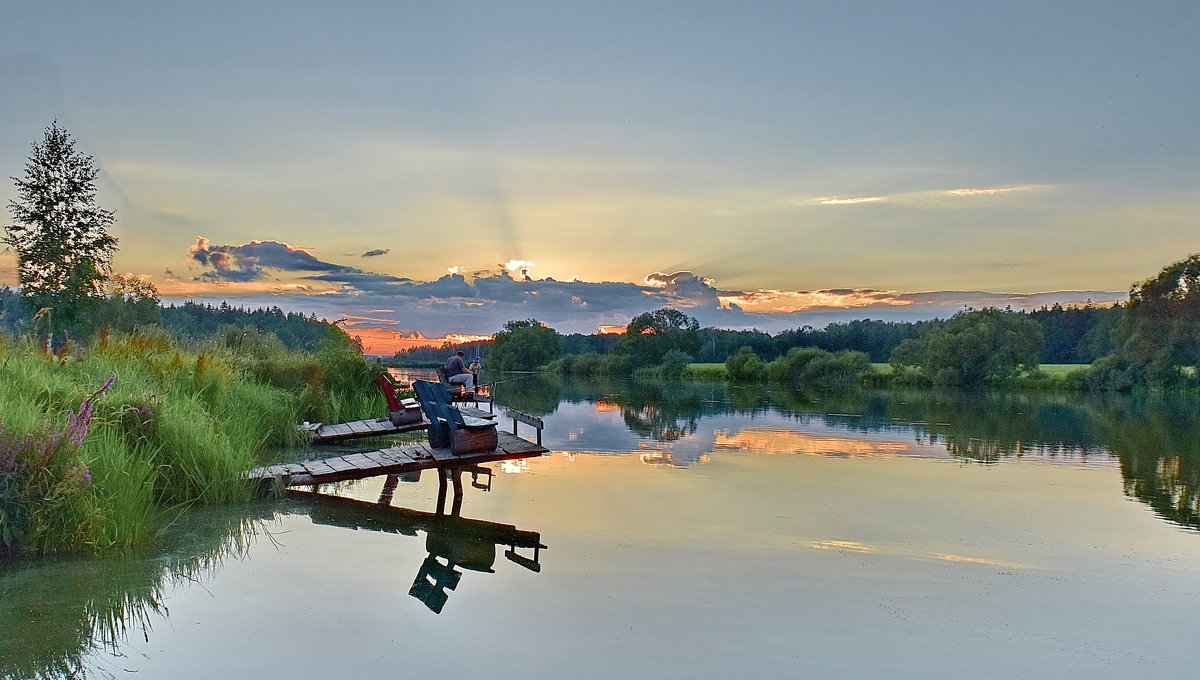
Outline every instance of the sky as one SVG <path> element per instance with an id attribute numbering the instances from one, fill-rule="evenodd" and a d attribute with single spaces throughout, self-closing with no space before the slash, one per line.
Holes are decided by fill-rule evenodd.
<path id="1" fill-rule="evenodd" d="M 115 269 L 147 276 L 168 301 L 188 299 L 274 306 L 344 320 L 380 352 L 420 338 L 495 333 L 507 319 L 537 318 L 565 332 L 590 332 L 665 305 L 677 306 L 707 324 L 773 331 L 854 318 L 914 319 L 947 316 L 967 307 L 1120 301 L 1130 286 L 1197 250 L 1200 83 L 1200 2 L 806 2 L 274 2 L 8 2 L 0 13 L 0 177 L 19 176 L 32 145 L 56 118 L 96 161 L 101 206 L 117 210 Z M 15 256 L 0 254 L 0 283 L 15 284 Z M 16 198 L 12 182 L 0 182 L 0 203 Z"/>

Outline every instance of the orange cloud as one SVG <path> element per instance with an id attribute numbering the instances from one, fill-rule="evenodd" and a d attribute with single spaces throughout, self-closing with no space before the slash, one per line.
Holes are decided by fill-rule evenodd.
<path id="1" fill-rule="evenodd" d="M 427 337 L 418 331 L 407 332 L 379 327 L 347 328 L 349 334 L 358 336 L 363 340 L 365 354 L 393 354 L 399 351 L 424 347 L 439 347 L 445 344 L 458 344 L 493 340 L 491 335 L 476 335 L 461 333 L 448 333 L 439 337 Z"/>
<path id="2" fill-rule="evenodd" d="M 842 289 L 807 291 L 789 291 L 765 289 L 756 291 L 726 291 L 718 294 L 718 299 L 723 308 L 735 305 L 748 312 L 762 312 L 789 313 L 818 308 L 853 308 L 874 305 L 904 306 L 913 304 L 912 300 L 900 298 L 898 292 L 867 289 Z"/>

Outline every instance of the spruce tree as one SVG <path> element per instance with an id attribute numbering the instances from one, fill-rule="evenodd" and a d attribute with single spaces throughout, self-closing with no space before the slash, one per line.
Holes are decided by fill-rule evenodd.
<path id="1" fill-rule="evenodd" d="M 26 164 L 24 178 L 15 178 L 18 198 L 10 201 L 9 207 L 16 223 L 6 227 L 4 243 L 17 254 L 19 283 L 23 293 L 36 307 L 51 306 L 62 317 L 76 317 L 87 300 L 104 296 L 104 284 L 111 272 L 111 262 L 118 240 L 107 233 L 116 214 L 97 205 L 95 179 L 98 173 L 93 157 L 77 151 L 71 135 L 55 121 L 46 130 L 42 143 L 33 143 L 33 151 Z"/>

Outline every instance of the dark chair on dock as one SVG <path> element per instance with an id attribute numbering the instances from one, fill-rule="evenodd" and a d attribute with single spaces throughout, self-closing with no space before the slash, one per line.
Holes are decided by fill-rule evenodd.
<path id="1" fill-rule="evenodd" d="M 418 380 L 412 383 L 419 403 L 430 423 L 428 432 L 430 445 L 435 448 L 449 448 L 453 454 L 462 454 L 493 450 L 499 445 L 495 421 L 463 416 L 459 410 L 453 407 L 442 386 L 436 383 Z"/>

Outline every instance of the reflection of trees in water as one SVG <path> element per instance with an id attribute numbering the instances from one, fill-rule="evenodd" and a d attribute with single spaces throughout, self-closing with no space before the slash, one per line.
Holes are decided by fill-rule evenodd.
<path id="1" fill-rule="evenodd" d="M 498 405 L 536 416 L 543 416 L 556 410 L 560 401 L 560 380 L 557 376 L 544 374 L 498 373 L 493 375 L 494 381 L 492 393 Z"/>
<path id="2" fill-rule="evenodd" d="M 1127 493 L 1171 521 L 1200 530 L 1200 396 L 1179 394 L 1119 395 L 1029 392 L 972 392 L 917 390 L 855 391 L 822 394 L 749 385 L 694 384 L 664 381 L 566 381 L 559 390 L 567 401 L 602 401 L 618 405 L 629 428 L 642 436 L 668 442 L 696 431 L 700 417 L 734 413 L 752 415 L 769 411 L 849 431 L 915 433 L 918 442 L 944 446 L 954 457 L 991 464 L 1011 457 L 1038 456 L 1049 459 L 1081 460 L 1112 454 L 1118 455 Z"/>
<path id="3" fill-rule="evenodd" d="M 673 391 L 663 389 L 661 384 L 635 381 L 631 383 L 628 390 L 619 402 L 624 421 L 631 431 L 654 440 L 665 442 L 676 441 L 685 436 L 693 434 L 697 429 L 697 417 L 703 408 L 703 402 L 696 394 L 681 390 Z"/>
<path id="4" fill-rule="evenodd" d="M 701 415 L 713 415 L 727 410 L 723 385 L 679 383 L 637 379 L 631 380 L 594 378 L 565 380 L 562 386 L 562 398 L 570 403 L 601 402 L 616 405 L 620 410 L 625 424 L 636 434 L 660 442 L 676 441 L 696 432 Z"/>
<path id="5" fill-rule="evenodd" d="M 849 429 L 873 430 L 891 426 L 882 422 L 884 418 L 914 429 L 919 441 L 942 444 L 955 457 L 983 462 L 996 462 L 1009 457 L 1035 454 L 1048 458 L 1079 458 L 1113 454 L 1119 458 L 1126 493 L 1153 508 L 1162 518 L 1200 530 L 1200 408 L 1200 398 L 1182 394 L 1129 396 L 1123 395 L 1048 394 L 1032 392 L 948 393 L 896 391 L 870 394 L 863 402 L 861 397 L 841 397 L 842 403 L 826 401 L 819 405 L 827 412 L 853 408 L 852 400 L 865 405 L 860 422 L 844 424 Z"/>
<path id="6" fill-rule="evenodd" d="M 944 444 L 951 454 L 966 459 L 992 463 L 1011 456 L 1037 454 L 1046 458 L 1075 457 L 1080 459 L 1112 453 L 1118 457 L 1127 494 L 1152 507 L 1162 518 L 1200 530 L 1200 408 L 1200 398 L 1185 394 L 1107 395 L 1008 393 L 939 396 L 931 394 L 897 393 L 889 395 L 891 417 L 910 421 L 924 441 Z"/>
<path id="7" fill-rule="evenodd" d="M 1150 506 L 1159 515 L 1171 521 L 1200 530 L 1200 400 L 1194 395 L 1139 395 L 1117 401 L 1100 415 L 1107 445 L 1119 455 L 1125 492 Z"/>
<path id="8" fill-rule="evenodd" d="M 173 546 L 169 553 L 115 557 L 106 559 L 52 558 L 10 564 L 0 570 L 0 678 L 77 678 L 88 674 L 87 657 L 93 651 L 114 647 L 134 631 L 149 632 L 154 616 L 165 615 L 163 596 L 174 583 L 197 579 L 215 570 L 227 557 L 243 555 L 262 517 L 271 517 L 269 509 L 263 515 L 257 506 L 248 513 L 244 506 L 235 510 L 207 508 L 187 513 L 186 524 L 174 528 L 166 540 Z"/>
<path id="9" fill-rule="evenodd" d="M 888 411 L 891 417 L 914 428 L 920 441 L 932 444 L 942 444 L 955 457 L 982 462 L 996 462 L 1006 457 L 1036 454 L 1047 458 L 1070 457 L 1085 459 L 1090 456 L 1108 454 L 1103 444 L 1095 435 L 1090 410 L 1070 405 L 1075 396 L 1009 392 L 953 394 L 926 392 L 904 392 L 892 397 Z"/>

